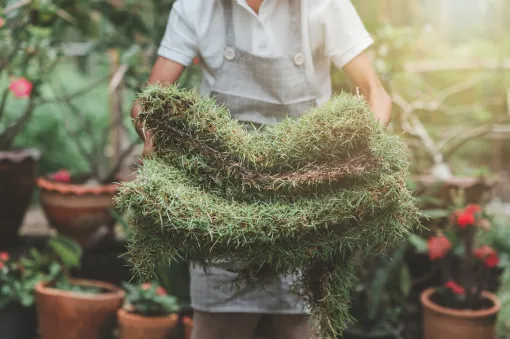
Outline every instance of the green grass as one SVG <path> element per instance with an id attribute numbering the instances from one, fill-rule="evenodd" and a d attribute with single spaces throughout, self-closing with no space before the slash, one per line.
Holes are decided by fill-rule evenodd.
<path id="1" fill-rule="evenodd" d="M 213 100 L 201 98 L 198 93 L 185 91 L 172 87 L 150 86 L 142 93 L 140 122 L 153 133 L 156 146 L 152 159 L 146 159 L 135 180 L 122 186 L 117 201 L 119 207 L 129 211 L 129 253 L 136 271 L 145 281 L 151 277 L 160 259 L 170 260 L 180 258 L 206 266 L 213 259 L 228 259 L 246 263 L 246 267 L 239 276 L 239 282 L 263 277 L 266 272 L 289 274 L 300 270 L 304 273 L 294 287 L 306 298 L 318 319 L 325 337 L 332 337 L 343 329 L 349 318 L 347 309 L 353 278 L 351 272 L 351 253 L 362 249 L 367 254 L 377 254 L 403 241 L 410 230 L 417 225 L 418 212 L 413 198 L 405 185 L 408 164 L 406 149 L 400 138 L 388 134 L 377 126 L 364 99 L 348 95 L 339 95 L 323 107 L 315 109 L 298 119 L 286 119 L 282 123 L 250 133 L 240 124 L 230 118 L 227 110 L 215 104 Z M 361 164 L 353 159 L 364 159 Z"/>

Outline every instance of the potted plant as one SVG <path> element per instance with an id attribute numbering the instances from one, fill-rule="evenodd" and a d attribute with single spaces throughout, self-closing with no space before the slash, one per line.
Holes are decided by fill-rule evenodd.
<path id="1" fill-rule="evenodd" d="M 32 149 L 15 149 L 15 140 L 29 120 L 40 96 L 39 88 L 45 74 L 44 70 L 51 65 L 52 59 L 41 45 L 47 44 L 50 39 L 51 31 L 41 30 L 31 25 L 23 24 L 28 18 L 29 13 L 26 5 L 16 10 L 10 6 L 0 11 L 0 249 L 5 250 L 12 246 L 15 242 L 27 208 L 31 200 L 34 184 L 36 165 L 40 155 L 39 151 Z M 39 69 L 33 69 L 37 62 L 41 62 Z"/>
<path id="2" fill-rule="evenodd" d="M 119 326 L 119 339 L 140 339 L 144 338 L 159 339 L 164 339 L 169 337 L 177 325 L 179 319 L 177 314 L 179 307 L 176 298 L 167 294 L 166 290 L 161 286 L 155 283 L 145 283 L 141 285 L 126 284 L 124 286 L 127 293 L 124 307 L 117 311 Z"/>
<path id="3" fill-rule="evenodd" d="M 121 146 L 120 151 L 115 154 L 108 153 L 108 142 L 105 136 L 120 128 L 126 128 L 124 119 L 120 119 L 110 124 L 100 136 L 88 131 L 89 123 L 86 114 L 70 101 L 66 99 L 67 107 L 79 120 L 83 122 L 83 126 L 75 126 L 73 131 L 70 126 L 66 127 L 76 143 L 77 149 L 88 164 L 88 172 L 83 174 L 70 172 L 66 169 L 37 178 L 37 186 L 40 190 L 39 199 L 44 212 L 51 226 L 59 232 L 72 238 L 83 246 L 89 245 L 95 238 L 102 226 L 106 226 L 109 234 L 113 234 L 114 217 L 110 212 L 113 207 L 113 198 L 117 192 L 117 182 L 128 180 L 131 173 L 125 174 L 125 168 L 131 169 L 135 161 L 128 162 L 140 140 L 127 138 L 126 144 Z M 82 129 L 86 131 L 87 141 L 77 135 Z"/>
<path id="4" fill-rule="evenodd" d="M 434 288 L 429 288 L 422 292 L 420 299 L 423 307 L 423 330 L 425 339 L 459 338 L 472 339 L 493 338 L 495 334 L 495 325 L 500 306 L 500 302 L 495 294 L 486 291 L 491 272 L 499 264 L 499 258 L 497 252 L 487 245 L 481 245 L 476 242 L 476 235 L 479 230 L 485 231 L 490 228 L 490 221 L 483 208 L 478 205 L 471 204 L 461 208 L 454 210 L 449 219 L 449 225 L 443 230 L 438 230 L 436 235 L 429 237 L 427 241 L 415 237 L 412 241 L 419 251 L 426 252 L 433 263 L 441 272 L 442 286 Z"/>
<path id="5" fill-rule="evenodd" d="M 53 274 L 44 279 L 39 280 L 35 285 L 35 292 L 36 308 L 40 335 L 40 339 L 66 339 L 70 338 L 81 339 L 97 339 L 109 337 L 112 333 L 114 327 L 116 310 L 121 306 L 124 296 L 124 290 L 114 285 L 98 281 L 74 279 L 69 276 L 69 268 L 78 267 L 81 259 L 75 257 L 74 261 L 64 266 L 55 266 L 52 270 Z M 70 251 L 66 247 L 58 249 L 62 251 Z"/>
<path id="6" fill-rule="evenodd" d="M 58 236 L 49 239 L 44 249 L 31 248 L 25 253 L 16 253 L 0 252 L 0 333 L 8 339 L 31 339 L 35 337 L 37 324 L 35 307 L 34 306 L 35 296 L 34 292 L 35 286 L 38 282 L 54 279 L 64 267 L 68 269 L 79 264 L 80 250 L 73 242 L 66 238 Z"/>

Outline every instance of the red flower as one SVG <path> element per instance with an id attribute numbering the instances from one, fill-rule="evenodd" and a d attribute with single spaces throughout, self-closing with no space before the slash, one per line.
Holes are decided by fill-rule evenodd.
<path id="1" fill-rule="evenodd" d="M 11 81 L 11 82 L 9 86 L 9 90 L 17 97 L 30 97 L 33 88 L 33 84 L 30 81 L 23 77 Z"/>
<path id="2" fill-rule="evenodd" d="M 428 253 L 430 260 L 436 260 L 444 258 L 452 247 L 452 244 L 446 236 L 433 236 L 428 239 Z"/>
<path id="3" fill-rule="evenodd" d="M 5 19 L 2 17 L 0 17 L 0 28 L 2 28 L 5 24 Z"/>
<path id="4" fill-rule="evenodd" d="M 463 287 L 452 280 L 449 280 L 444 286 L 453 292 L 454 294 L 459 295 L 465 295 L 465 291 L 464 287 Z"/>
<path id="5" fill-rule="evenodd" d="M 464 211 L 457 216 L 457 223 L 460 228 L 465 228 L 470 225 L 472 225 L 476 222 L 474 214 L 467 211 Z"/>
<path id="6" fill-rule="evenodd" d="M 479 259 L 483 261 L 485 265 L 489 268 L 493 268 L 497 266 L 499 263 L 499 259 L 498 255 L 496 251 L 490 247 L 486 245 L 484 245 L 474 251 L 474 256 Z"/>
<path id="7" fill-rule="evenodd" d="M 199 65 L 200 62 L 198 57 L 193 59 L 193 64 L 195 65 Z"/>
<path id="8" fill-rule="evenodd" d="M 166 290 L 162 287 L 161 286 L 156 289 L 156 294 L 160 296 L 165 296 L 167 294 Z"/>
<path id="9" fill-rule="evenodd" d="M 470 204 L 463 210 L 468 213 L 474 214 L 482 212 L 482 207 L 476 204 Z"/>
<path id="10" fill-rule="evenodd" d="M 0 252 L 0 260 L 3 261 L 8 261 L 10 257 L 8 253 L 6 252 Z"/>
<path id="11" fill-rule="evenodd" d="M 499 263 L 499 258 L 496 253 L 496 255 L 492 255 L 486 258 L 484 262 L 484 263 L 488 268 L 492 268 L 496 267 Z"/>
<path id="12" fill-rule="evenodd" d="M 52 179 L 59 182 L 69 182 L 71 179 L 71 175 L 69 171 L 65 170 L 60 170 L 52 175 Z"/>
<path id="13" fill-rule="evenodd" d="M 141 285 L 142 290 L 149 290 L 151 287 L 152 286 L 151 283 L 147 282 Z"/>

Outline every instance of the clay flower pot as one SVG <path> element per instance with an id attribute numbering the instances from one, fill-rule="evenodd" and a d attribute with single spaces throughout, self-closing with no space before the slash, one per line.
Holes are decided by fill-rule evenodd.
<path id="1" fill-rule="evenodd" d="M 184 327 L 185 339 L 191 339 L 191 335 L 193 327 L 193 320 L 189 317 L 184 317 L 182 320 Z"/>
<path id="2" fill-rule="evenodd" d="M 479 310 L 459 310 L 440 306 L 430 299 L 435 294 L 435 289 L 430 288 L 421 293 L 421 302 L 423 306 L 424 321 L 423 325 L 424 333 L 424 339 L 451 339 L 455 338 L 470 339 L 482 339 L 495 338 L 496 333 L 495 329 L 496 319 L 501 306 L 497 297 L 492 293 L 484 291 L 481 295 L 492 304 L 490 308 Z"/>
<path id="3" fill-rule="evenodd" d="M 167 316 L 157 317 L 148 317 L 128 312 L 121 308 L 117 312 L 119 327 L 118 339 L 143 339 L 147 338 L 156 339 L 168 339 L 178 324 L 178 314 L 171 314 Z"/>
<path id="4" fill-rule="evenodd" d="M 50 223 L 58 232 L 75 240 L 84 247 L 101 226 L 110 226 L 115 223 L 108 209 L 113 206 L 113 198 L 117 191 L 117 185 L 113 184 L 99 186 L 89 186 L 69 183 L 57 182 L 42 177 L 37 179 L 37 185 L 40 190 L 40 201 L 45 214 Z"/>
<path id="5" fill-rule="evenodd" d="M 39 324 L 40 339 L 101 339 L 111 337 L 115 325 L 116 311 L 121 307 L 125 294 L 122 289 L 112 284 L 89 280 L 72 280 L 73 284 L 101 288 L 105 293 L 98 294 L 80 293 L 55 289 L 42 282 L 38 283 L 35 288 L 36 296 L 36 306 Z"/>
<path id="6" fill-rule="evenodd" d="M 18 231 L 22 224 L 27 209 L 31 201 L 35 182 L 35 176 L 36 166 L 40 156 L 40 152 L 31 148 L 26 150 L 4 151 L 0 151 L 0 250 L 6 250 L 14 244 L 18 236 Z"/>

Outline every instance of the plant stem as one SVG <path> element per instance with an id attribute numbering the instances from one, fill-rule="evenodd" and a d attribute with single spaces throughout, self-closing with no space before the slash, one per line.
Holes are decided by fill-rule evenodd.
<path id="1" fill-rule="evenodd" d="M 467 304 L 468 308 L 473 309 L 476 296 L 476 291 L 473 291 L 476 283 L 474 277 L 474 264 L 473 255 L 474 237 L 477 229 L 473 226 L 468 226 L 465 235 L 466 260 L 467 266 L 466 283 L 465 290 L 466 288 Z"/>
<path id="2" fill-rule="evenodd" d="M 5 108 L 7 100 L 8 94 L 9 94 L 9 90 L 10 89 L 6 88 L 3 93 L 2 96 L 0 103 L 0 119 L 2 118 Z"/>
<path id="3" fill-rule="evenodd" d="M 22 131 L 23 128 L 31 116 L 34 108 L 34 101 L 32 97 L 31 97 L 25 110 L 20 118 L 14 123 L 5 129 L 4 133 L 0 137 L 0 149 L 8 149 L 11 147 L 14 140 L 18 133 Z"/>

